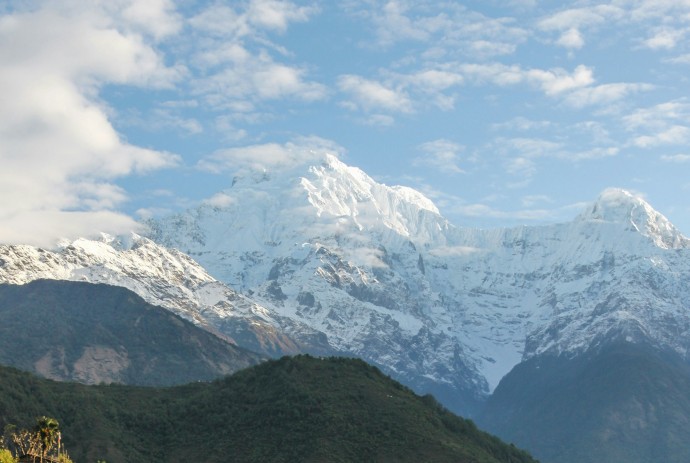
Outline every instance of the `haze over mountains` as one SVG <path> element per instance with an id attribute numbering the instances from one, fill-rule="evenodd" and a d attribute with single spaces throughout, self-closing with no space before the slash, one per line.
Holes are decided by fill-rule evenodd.
<path id="1" fill-rule="evenodd" d="M 417 391 L 434 393 L 451 410 L 476 417 L 495 389 L 515 405 L 519 399 L 497 385 L 516 366 L 555 359 L 560 362 L 592 359 L 613 345 L 641 346 L 687 365 L 690 342 L 690 287 L 690 241 L 643 199 L 623 190 L 609 189 L 571 222 L 547 226 L 486 230 L 459 228 L 445 220 L 430 200 L 410 188 L 384 186 L 332 156 L 325 156 L 319 164 L 290 166 L 279 171 L 243 172 L 209 203 L 176 215 L 149 222 L 148 237 L 81 239 L 48 252 L 28 246 L 0 246 L 0 282 L 19 283 L 48 278 L 107 283 L 130 288 L 148 302 L 161 305 L 252 350 L 273 356 L 299 352 L 359 356 Z M 510 383 L 525 387 L 526 376 Z"/>

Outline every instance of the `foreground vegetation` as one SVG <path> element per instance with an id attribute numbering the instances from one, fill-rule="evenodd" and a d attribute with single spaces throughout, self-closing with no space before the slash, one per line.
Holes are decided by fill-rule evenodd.
<path id="1" fill-rule="evenodd" d="M 37 419 L 33 428 L 17 430 L 13 425 L 6 426 L 5 433 L 0 438 L 0 463 L 16 463 L 29 460 L 33 462 L 44 463 L 73 463 L 61 442 L 61 434 L 58 421 L 50 417 L 42 416 Z"/>
<path id="2" fill-rule="evenodd" d="M 51 382 L 10 368 L 0 368 L 0 426 L 12 423 L 27 427 L 36 416 L 47 414 L 64 423 L 63 442 L 76 462 L 92 462 L 103 458 L 110 463 L 163 461 L 170 462 L 202 461 L 207 462 L 340 462 L 370 461 L 387 462 L 436 462 L 517 463 L 534 461 L 528 454 L 481 431 L 470 421 L 459 418 L 445 410 L 430 396 L 421 397 L 358 359 L 317 359 L 305 355 L 264 363 L 221 380 L 171 388 L 148 388 L 112 385 L 96 386 Z"/>

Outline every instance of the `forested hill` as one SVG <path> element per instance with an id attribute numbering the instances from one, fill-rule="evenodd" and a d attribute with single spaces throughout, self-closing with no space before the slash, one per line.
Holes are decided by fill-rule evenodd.
<path id="1" fill-rule="evenodd" d="M 518 463 L 535 461 L 527 454 L 477 429 L 471 421 L 461 419 L 446 411 L 430 396 L 421 397 L 360 360 L 339 358 L 319 359 L 307 355 L 267 362 L 211 383 L 197 383 L 169 388 L 148 388 L 117 385 L 97 386 L 54 382 L 9 368 L 0 367 L 0 425 L 11 423 L 26 427 L 39 415 L 53 416 L 62 424 L 64 441 L 75 462 L 90 462 L 105 458 L 109 463 L 166 461 L 243 462 L 437 462 Z"/>

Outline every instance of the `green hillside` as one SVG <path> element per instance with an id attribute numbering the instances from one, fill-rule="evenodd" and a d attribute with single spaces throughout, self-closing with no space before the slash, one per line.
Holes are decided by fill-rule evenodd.
<path id="1" fill-rule="evenodd" d="M 11 423 L 28 427 L 40 414 L 55 417 L 62 425 L 66 448 L 77 463 L 106 459 L 109 463 L 126 462 L 314 462 L 534 462 L 527 454 L 477 429 L 472 422 L 457 417 L 446 411 L 431 397 L 420 397 L 360 360 L 336 358 L 326 359 L 300 356 L 267 362 L 213 382 L 159 389 L 116 385 L 97 386 L 52 382 L 9 368 L 0 368 L 0 425 Z"/>

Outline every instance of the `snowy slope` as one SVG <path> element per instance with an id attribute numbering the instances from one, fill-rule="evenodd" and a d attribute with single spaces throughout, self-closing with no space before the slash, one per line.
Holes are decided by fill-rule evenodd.
<path id="1" fill-rule="evenodd" d="M 135 292 L 148 302 L 168 309 L 236 343 L 270 355 L 308 351 L 321 352 L 326 346 L 321 334 L 290 320 L 285 320 L 275 313 L 250 301 L 213 278 L 190 257 L 175 250 L 164 248 L 143 237 L 134 234 L 128 237 L 117 238 L 103 234 L 99 240 L 79 239 L 73 242 L 64 242 L 56 250 L 47 250 L 25 245 L 0 245 L 0 283 L 22 284 L 39 279 L 54 279 L 93 282 L 125 287 Z M 288 332 L 293 330 L 300 341 L 294 339 Z M 279 324 L 286 328 L 280 332 L 276 330 Z"/>
<path id="2" fill-rule="evenodd" d="M 647 339 L 685 354 L 688 346 L 690 319 L 688 312 L 689 242 L 662 216 L 641 199 L 621 190 L 608 190 L 573 222 L 551 226 L 488 230 L 454 228 L 441 216 L 431 201 L 411 189 L 380 185 L 361 171 L 327 155 L 319 166 L 301 166 L 290 171 L 264 172 L 239 178 L 224 192 L 226 207 L 204 206 L 151 224 L 151 239 L 193 255 L 214 276 L 245 293 L 264 306 L 326 334 L 330 345 L 342 352 L 352 353 L 384 366 L 389 373 L 421 388 L 439 385 L 477 398 L 489 393 L 513 366 L 523 359 L 543 352 L 577 353 L 614 335 L 632 340 Z"/>
<path id="3" fill-rule="evenodd" d="M 150 224 L 152 240 L 188 253 L 220 280 L 249 295 L 259 304 L 326 334 L 330 345 L 341 353 L 360 356 L 383 367 L 388 373 L 422 390 L 433 390 L 441 397 L 462 391 L 470 402 L 479 399 L 488 392 L 488 385 L 478 369 L 464 342 L 454 334 L 434 327 L 433 313 L 445 310 L 441 295 L 433 293 L 423 273 L 422 247 L 445 242 L 446 233 L 451 227 L 427 198 L 408 188 L 390 188 L 375 182 L 360 170 L 346 166 L 334 157 L 327 156 L 321 165 L 276 174 L 266 173 L 236 178 L 232 187 L 222 193 L 228 198 L 226 207 L 206 206 Z"/>

